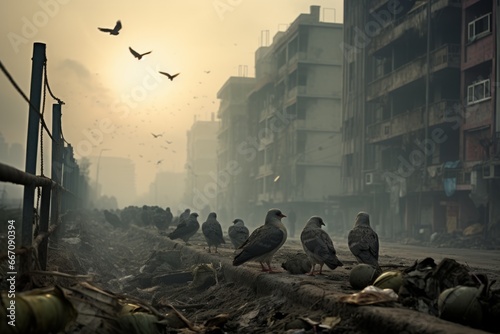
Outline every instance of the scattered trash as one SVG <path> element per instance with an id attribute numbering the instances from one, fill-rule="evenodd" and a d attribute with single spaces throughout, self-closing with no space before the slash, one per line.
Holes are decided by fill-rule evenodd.
<path id="1" fill-rule="evenodd" d="M 347 303 L 358 305 L 369 305 L 386 303 L 393 302 L 397 301 L 398 295 L 391 289 L 381 289 L 371 285 L 365 288 L 360 292 L 340 297 L 340 300 Z"/>
<path id="2" fill-rule="evenodd" d="M 399 290 L 402 284 L 402 273 L 399 271 L 388 271 L 383 273 L 374 281 L 373 285 L 381 289 L 392 289 L 396 294 L 399 293 Z"/>
<path id="3" fill-rule="evenodd" d="M 370 265 L 366 264 L 359 264 L 352 268 L 350 272 L 349 281 L 352 287 L 357 290 L 360 290 L 370 285 L 374 282 L 377 277 L 377 272 L 376 268 Z"/>
<path id="4" fill-rule="evenodd" d="M 68 329 L 77 317 L 77 312 L 69 301 L 64 291 L 58 287 L 50 287 L 48 288 L 36 289 L 26 292 L 17 294 L 14 299 L 9 298 L 6 292 L 1 294 L 1 303 L 0 316 L 3 320 L 0 323 L 0 332 L 6 334 L 13 333 L 55 333 Z"/>
<path id="5" fill-rule="evenodd" d="M 281 264 L 282 268 L 286 270 L 291 274 L 305 274 L 310 272 L 312 264 L 309 259 L 305 253 L 299 253 L 292 255 L 288 256 L 287 260 Z"/>

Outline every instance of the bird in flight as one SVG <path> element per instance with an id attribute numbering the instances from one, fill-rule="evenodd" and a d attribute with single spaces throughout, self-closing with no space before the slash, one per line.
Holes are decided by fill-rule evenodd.
<path id="1" fill-rule="evenodd" d="M 180 74 L 181 73 L 179 73 L 172 75 L 168 74 L 170 73 L 160 71 L 158 72 L 168 77 L 168 79 L 172 80 L 171 81 Z"/>
<path id="2" fill-rule="evenodd" d="M 154 138 L 157 138 L 162 136 L 164 134 L 157 134 L 151 133 Z"/>
<path id="3" fill-rule="evenodd" d="M 115 27 L 113 29 L 107 28 L 102 28 L 98 27 L 99 30 L 103 32 L 107 32 L 111 35 L 118 35 L 121 28 L 122 28 L 121 22 L 119 19 L 116 23 Z"/>
<path id="4" fill-rule="evenodd" d="M 204 71 L 206 74 L 208 74 L 212 71 L 209 70 Z"/>
<path id="5" fill-rule="evenodd" d="M 158 160 L 156 164 L 158 165 L 158 164 L 162 163 L 163 160 Z"/>
<path id="6" fill-rule="evenodd" d="M 130 52 L 134 55 L 133 56 L 139 60 L 144 56 L 151 53 L 153 51 L 151 51 L 141 54 L 137 52 L 130 47 L 129 48 Z"/>
<path id="7" fill-rule="evenodd" d="M 166 140 L 167 145 L 168 144 L 172 144 L 172 141 L 170 141 Z"/>

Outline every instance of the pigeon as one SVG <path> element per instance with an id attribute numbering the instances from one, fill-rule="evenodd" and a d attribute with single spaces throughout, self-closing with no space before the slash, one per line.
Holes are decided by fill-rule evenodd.
<path id="1" fill-rule="evenodd" d="M 314 269 L 316 264 L 320 265 L 319 273 L 321 276 L 323 264 L 326 264 L 330 269 L 334 270 L 335 268 L 343 266 L 343 263 L 337 258 L 335 249 L 329 234 L 320 228 L 325 225 L 321 217 L 317 216 L 312 216 L 306 224 L 300 236 L 302 245 L 305 252 L 312 264 L 311 271 L 307 274 L 313 276 L 314 274 Z"/>
<path id="2" fill-rule="evenodd" d="M 170 207 L 167 207 L 165 211 L 165 215 L 166 225 L 169 226 L 172 224 L 173 219 L 173 215 L 171 211 Z"/>
<path id="3" fill-rule="evenodd" d="M 364 212 L 359 212 L 356 217 L 354 227 L 348 234 L 348 244 L 349 248 L 352 253 L 360 263 L 368 264 L 376 268 L 381 273 L 382 271 L 378 263 L 379 249 L 379 242 L 377 233 L 370 226 L 369 214 Z"/>
<path id="4" fill-rule="evenodd" d="M 141 60 L 143 56 L 144 56 L 151 53 L 153 51 L 151 51 L 141 54 L 137 52 L 130 47 L 129 48 L 130 52 L 134 55 L 133 56 L 139 60 Z"/>
<path id="5" fill-rule="evenodd" d="M 172 240 L 181 239 L 188 245 L 188 241 L 198 230 L 200 226 L 197 220 L 198 213 L 192 212 L 187 219 L 177 225 L 176 229 L 167 236 Z"/>
<path id="6" fill-rule="evenodd" d="M 211 253 L 211 247 L 214 246 L 215 248 L 215 253 L 218 253 L 217 248 L 220 244 L 225 243 L 221 226 L 217 220 L 217 216 L 215 212 L 211 212 L 208 216 L 206 221 L 202 225 L 202 231 L 208 245 L 208 252 Z"/>
<path id="7" fill-rule="evenodd" d="M 235 219 L 233 222 L 234 225 L 230 226 L 228 229 L 228 234 L 231 241 L 236 250 L 237 249 L 248 239 L 249 235 L 249 230 L 244 224 L 243 220 L 239 219 Z"/>
<path id="8" fill-rule="evenodd" d="M 287 231 L 281 219 L 286 216 L 278 209 L 272 209 L 267 212 L 264 224 L 252 232 L 248 239 L 239 247 L 240 251 L 235 257 L 233 261 L 233 266 L 238 266 L 250 260 L 258 261 L 261 265 L 262 271 L 266 271 L 270 273 L 275 271 L 271 268 L 271 263 L 273 256 L 279 248 L 283 245 L 287 238 Z M 267 263 L 267 268 L 265 267 L 263 263 Z"/>
<path id="9" fill-rule="evenodd" d="M 184 212 L 180 214 L 178 221 L 178 224 L 177 225 L 184 222 L 186 220 L 187 220 L 190 214 L 190 209 L 186 208 Z"/>
<path id="10" fill-rule="evenodd" d="M 115 27 L 113 29 L 107 28 L 102 28 L 98 27 L 99 30 L 103 32 L 107 32 L 111 35 L 118 35 L 121 28 L 122 28 L 121 22 L 119 19 L 116 23 Z"/>
<path id="11" fill-rule="evenodd" d="M 172 75 L 168 74 L 170 73 L 160 71 L 158 72 L 168 77 L 168 79 L 172 80 L 171 81 L 180 74 L 181 73 L 179 73 Z"/>

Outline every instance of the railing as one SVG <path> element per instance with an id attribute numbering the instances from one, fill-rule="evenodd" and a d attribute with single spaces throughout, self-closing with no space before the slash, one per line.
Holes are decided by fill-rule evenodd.
<path id="1" fill-rule="evenodd" d="M 367 126 L 367 137 L 370 142 L 385 140 L 401 135 L 411 130 L 416 130 L 424 127 L 424 120 L 425 106 L 421 106 L 410 111 L 401 113 L 389 119 L 372 124 Z M 452 116 L 459 111 L 459 100 L 442 100 L 429 105 L 429 116 L 428 118 L 429 126 L 433 126 L 444 123 L 456 121 Z"/>
<path id="2" fill-rule="evenodd" d="M 22 222 L 12 220 L 8 222 L 8 247 L 6 253 L 0 253 L 0 260 L 8 260 L 9 275 L 17 274 L 21 276 L 28 274 L 32 268 L 32 254 L 35 249 L 41 270 L 46 270 L 47 260 L 48 237 L 57 227 L 61 211 L 76 208 L 83 198 L 77 198 L 77 191 L 84 179 L 73 155 L 73 148 L 64 139 L 61 128 L 61 110 L 64 102 L 53 95 L 48 82 L 47 75 L 45 44 L 35 42 L 33 50 L 31 84 L 30 98 L 27 97 L 1 62 L 0 68 L 12 85 L 28 104 L 29 108 L 27 144 L 26 149 L 26 170 L 22 171 L 0 162 L 0 182 L 8 182 L 24 186 L 22 214 Z M 44 176 L 43 149 L 43 140 L 40 144 L 41 158 L 41 176 L 34 175 L 36 169 L 40 123 L 52 141 L 51 178 Z M 40 107 L 45 105 L 46 91 L 59 103 L 53 105 L 52 122 L 52 134 L 44 121 L 44 114 Z M 33 239 L 33 223 L 38 213 L 40 209 L 38 221 L 39 234 Z M 41 188 L 40 207 L 35 207 L 35 187 Z M 19 266 L 15 261 L 16 254 L 20 256 Z M 41 97 L 42 87 L 44 99 L 41 105 Z M 15 243 L 20 239 L 20 247 Z M 39 137 L 43 139 L 43 131 Z"/>

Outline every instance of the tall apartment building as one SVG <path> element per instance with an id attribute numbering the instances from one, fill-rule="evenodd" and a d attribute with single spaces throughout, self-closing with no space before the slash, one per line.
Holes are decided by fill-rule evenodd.
<path id="1" fill-rule="evenodd" d="M 255 79 L 248 77 L 230 77 L 219 90 L 216 97 L 221 100 L 217 116 L 220 120 L 217 136 L 218 143 L 217 152 L 217 204 L 216 209 L 220 223 L 227 226 L 236 217 L 241 217 L 248 212 L 248 190 L 251 186 L 250 180 L 248 176 L 248 163 L 240 147 L 249 140 L 247 104 L 247 95 L 254 85 Z"/>
<path id="2" fill-rule="evenodd" d="M 248 96 L 250 133 L 253 140 L 239 147 L 250 164 L 251 191 L 249 200 L 251 208 L 255 208 L 260 216 L 271 207 L 278 207 L 286 212 L 295 209 L 300 225 L 312 215 L 319 215 L 330 219 L 338 207 L 338 199 L 340 195 L 341 135 L 342 53 L 339 47 L 342 41 L 342 24 L 320 22 L 320 6 L 310 6 L 310 13 L 299 15 L 285 32 L 280 32 L 275 36 L 271 45 L 259 48 L 255 54 L 256 82 Z"/>
<path id="3" fill-rule="evenodd" d="M 474 223 L 483 224 L 485 235 L 500 231 L 500 180 L 498 96 L 498 32 L 498 2 L 470 0 L 464 1 L 439 0 L 406 2 L 406 8 L 399 1 L 345 1 L 345 42 L 343 46 L 348 64 L 344 69 L 344 132 L 343 185 L 346 196 L 345 215 L 352 218 L 358 210 L 370 210 L 382 234 L 390 236 L 403 235 L 416 236 L 430 232 L 450 232 L 461 230 Z"/>
<path id="4" fill-rule="evenodd" d="M 500 5 L 498 1 L 486 0 L 462 1 L 461 95 L 465 105 L 462 115 L 460 157 L 463 162 L 463 168 L 460 172 L 464 175 L 467 182 L 471 183 L 472 189 L 470 196 L 460 198 L 456 203 L 456 228 L 463 228 L 464 220 L 479 221 L 486 223 L 489 231 L 493 228 L 500 233 L 500 148 L 499 144 L 500 134 L 500 102 L 498 89 L 500 77 L 499 68 L 499 61 L 500 47 L 498 42 L 500 19 L 498 13 Z"/>
<path id="5" fill-rule="evenodd" d="M 219 122 L 215 120 L 215 116 L 213 113 L 210 121 L 195 120 L 187 134 L 187 159 L 185 167 L 186 169 L 186 181 L 184 201 L 185 206 L 200 214 L 200 220 L 207 217 L 201 217 L 201 211 L 211 210 L 215 210 L 217 195 L 217 186 L 216 182 L 217 174 L 217 133 L 219 126 Z"/>
<path id="6" fill-rule="evenodd" d="M 344 55 L 343 166 L 344 216 L 347 221 L 352 221 L 358 211 L 369 211 L 379 234 L 386 236 L 427 236 L 434 231 L 447 231 L 455 211 L 454 198 L 468 195 L 472 186 L 454 175 L 462 166 L 460 159 L 460 123 L 456 123 L 463 107 L 460 91 L 461 63 L 461 2 L 456 0 L 409 1 L 378 0 L 374 1 L 359 0 L 355 1 L 344 1 Z"/>

